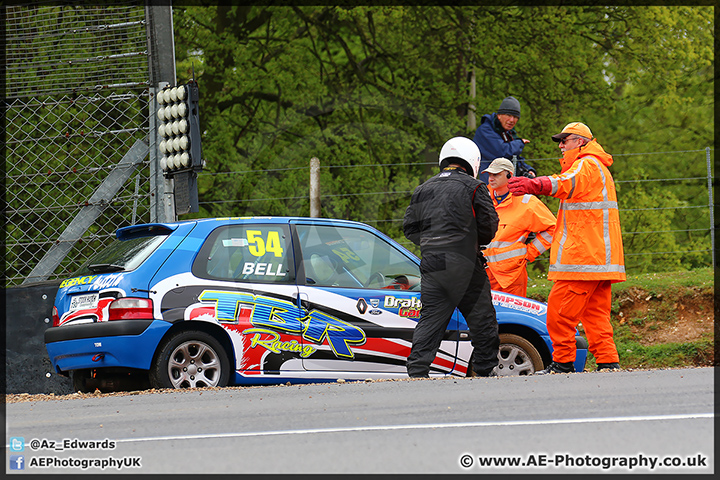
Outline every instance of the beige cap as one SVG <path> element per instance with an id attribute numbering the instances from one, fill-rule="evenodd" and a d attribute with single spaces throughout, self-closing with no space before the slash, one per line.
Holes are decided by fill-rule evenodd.
<path id="1" fill-rule="evenodd" d="M 578 122 L 573 122 L 568 124 L 563 128 L 562 132 L 551 137 L 554 142 L 559 142 L 563 139 L 572 134 L 579 135 L 588 139 L 593 139 L 592 133 L 589 128 L 584 123 Z"/>
<path id="2" fill-rule="evenodd" d="M 491 164 L 482 172 L 486 172 L 495 174 L 499 173 L 504 170 L 509 172 L 514 175 L 515 173 L 515 169 L 513 163 L 509 160 L 503 157 L 499 157 L 492 161 Z"/>

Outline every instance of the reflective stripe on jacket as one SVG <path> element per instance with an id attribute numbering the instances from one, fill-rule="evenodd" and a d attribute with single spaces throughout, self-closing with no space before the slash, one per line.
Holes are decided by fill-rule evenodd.
<path id="1" fill-rule="evenodd" d="M 521 197 L 509 195 L 498 205 L 493 189 L 489 188 L 499 219 L 498 229 L 492 242 L 488 244 L 484 252 L 488 265 L 497 282 L 504 288 L 512 284 L 522 275 L 526 275 L 526 263 L 530 262 L 550 248 L 556 223 L 556 218 L 543 202 L 533 195 L 526 194 Z M 531 243 L 525 244 L 531 232 L 538 234 Z"/>
<path id="2" fill-rule="evenodd" d="M 565 152 L 561 162 L 563 169 L 562 174 L 549 176 L 552 184 L 551 196 L 561 199 L 558 212 L 557 225 L 552 242 L 548 280 L 609 280 L 616 282 L 625 281 L 624 255 L 616 193 L 614 181 L 607 167 L 613 164 L 613 159 L 594 139 L 585 146 Z"/>

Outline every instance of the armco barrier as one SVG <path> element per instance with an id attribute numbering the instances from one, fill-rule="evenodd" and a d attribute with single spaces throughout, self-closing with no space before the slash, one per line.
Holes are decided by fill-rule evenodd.
<path id="1" fill-rule="evenodd" d="M 60 395 L 73 393 L 72 384 L 69 378 L 56 374 L 51 365 L 44 343 L 44 332 L 52 324 L 51 317 L 53 304 L 61 280 L 33 283 L 5 289 L 6 327 L 6 393 L 53 393 Z"/>

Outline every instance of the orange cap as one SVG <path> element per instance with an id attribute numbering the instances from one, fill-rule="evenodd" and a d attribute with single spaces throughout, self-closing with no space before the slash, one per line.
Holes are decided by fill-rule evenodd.
<path id="1" fill-rule="evenodd" d="M 589 139 L 593 139 L 592 133 L 589 128 L 584 123 L 578 122 L 573 122 L 566 125 L 563 129 L 561 133 L 552 136 L 552 140 L 555 142 L 559 142 L 563 139 L 571 134 L 576 134 Z"/>

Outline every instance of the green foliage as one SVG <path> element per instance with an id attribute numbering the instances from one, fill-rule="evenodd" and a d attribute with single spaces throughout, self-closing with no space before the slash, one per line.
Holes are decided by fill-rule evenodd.
<path id="1" fill-rule="evenodd" d="M 710 263 L 708 209 L 690 209 L 704 202 L 702 181 L 632 183 L 639 179 L 702 177 L 706 174 L 703 147 L 713 146 L 713 7 L 547 6 L 454 7 L 450 6 L 301 6 L 179 5 L 174 8 L 177 74 L 182 83 L 194 73 L 200 85 L 203 152 L 208 167 L 199 179 L 201 211 L 193 216 L 240 215 L 309 215 L 309 161 L 314 156 L 321 160 L 322 215 L 369 222 L 412 249 L 401 233 L 401 223 L 412 189 L 436 172 L 437 152 L 449 137 L 474 133 L 467 125 L 468 104 L 474 104 L 478 122 L 483 113 L 493 113 L 504 96 L 515 95 L 523 105 L 518 131 L 531 141 L 523 151 L 543 175 L 559 172 L 557 146 L 548 138 L 570 121 L 585 121 L 608 152 L 617 155 L 612 171 L 617 182 L 623 232 L 636 232 L 624 236 L 628 272 L 648 272 L 705 266 Z M 695 150 L 673 158 L 623 157 L 624 153 Z M 475 70 L 477 97 L 470 98 L 469 74 Z M 541 257 L 533 268 L 539 277 L 548 259 Z M 686 251 L 683 255 L 648 253 Z M 547 199 L 551 210 L 556 210 L 554 199 Z"/>
<path id="2" fill-rule="evenodd" d="M 698 342 L 676 343 L 669 343 L 645 346 L 633 341 L 616 341 L 621 366 L 625 368 L 659 368 L 686 367 L 690 365 L 707 365 L 712 362 L 714 347 L 713 339 L 706 339 Z"/>
<path id="3" fill-rule="evenodd" d="M 699 292 L 714 292 L 715 271 L 711 268 L 699 268 L 688 271 L 680 270 L 681 271 L 641 273 L 628 275 L 626 282 L 615 283 L 612 287 L 614 299 L 628 289 L 639 289 L 654 295 L 675 296 L 683 289 L 690 288 Z M 546 303 L 548 295 L 553 283 L 542 277 L 535 277 L 531 276 L 531 280 L 528 285 L 528 296 Z"/>
<path id="4" fill-rule="evenodd" d="M 623 245 L 626 252 L 625 256 L 626 270 L 639 273 L 651 271 L 670 271 L 681 270 L 680 258 L 676 255 L 658 254 L 662 252 L 673 252 L 679 249 L 672 231 L 674 224 L 673 219 L 678 214 L 676 208 L 681 204 L 671 191 L 657 184 L 630 183 L 622 186 L 618 195 L 621 212 L 620 221 L 624 231 Z M 642 168 L 635 177 L 643 179 Z"/>
<path id="5" fill-rule="evenodd" d="M 714 342 L 710 339 L 701 340 L 696 342 L 676 343 L 669 343 L 653 345 L 642 345 L 635 341 L 625 341 L 616 339 L 616 345 L 620 359 L 621 369 L 652 369 L 681 368 L 691 366 L 706 366 L 713 363 L 714 353 Z M 595 371 L 597 363 L 593 355 L 589 353 L 585 371 Z"/>
<path id="6" fill-rule="evenodd" d="M 704 366 L 714 362 L 714 340 L 711 332 L 705 333 L 692 342 L 684 342 L 656 343 L 648 345 L 643 332 L 658 332 L 671 327 L 678 319 L 678 304 L 683 303 L 691 306 L 695 311 L 702 312 L 707 308 L 711 310 L 714 291 L 714 270 L 710 268 L 700 268 L 690 271 L 657 272 L 629 275 L 627 281 L 614 284 L 612 290 L 611 322 L 614 330 L 614 339 L 620 358 L 621 368 L 657 368 L 686 367 L 691 365 Z M 546 280 L 535 278 L 531 276 L 528 289 L 528 297 L 541 301 L 546 302 L 553 283 Z M 647 303 L 647 309 L 641 309 L 637 314 L 620 316 L 621 305 L 629 300 Z M 597 363 L 590 353 L 586 367 L 589 372 L 595 369 Z M 712 317 L 712 311 L 707 311 L 707 316 Z"/>

